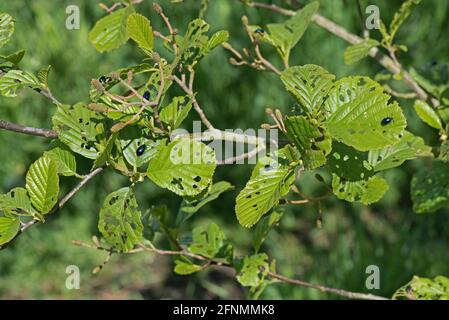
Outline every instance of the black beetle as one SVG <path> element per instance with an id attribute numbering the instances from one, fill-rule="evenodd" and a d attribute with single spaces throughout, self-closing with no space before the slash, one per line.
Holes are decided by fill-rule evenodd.
<path id="1" fill-rule="evenodd" d="M 145 91 L 143 95 L 144 96 L 142 97 L 148 101 L 150 101 L 150 92 L 149 91 Z"/>
<path id="2" fill-rule="evenodd" d="M 383 126 L 390 124 L 393 120 L 393 118 L 389 117 L 385 117 L 387 118 L 382 119 L 381 124 Z"/>
<path id="3" fill-rule="evenodd" d="M 107 79 L 105 76 L 101 76 L 99 79 L 99 82 L 102 83 L 106 83 Z"/>
<path id="4" fill-rule="evenodd" d="M 146 146 L 147 145 L 142 145 L 138 147 L 136 151 L 136 155 L 139 156 L 140 156 L 145 152 Z"/>
<path id="5" fill-rule="evenodd" d="M 254 32 L 257 34 L 264 34 L 265 32 L 265 30 L 261 28 L 257 28 Z"/>

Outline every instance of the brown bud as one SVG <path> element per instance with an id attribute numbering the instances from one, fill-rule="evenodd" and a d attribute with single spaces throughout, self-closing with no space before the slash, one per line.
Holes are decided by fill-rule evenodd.
<path id="1" fill-rule="evenodd" d="M 157 3 L 154 2 L 153 5 L 153 9 L 157 12 L 155 13 L 161 14 L 163 12 L 161 6 Z"/>

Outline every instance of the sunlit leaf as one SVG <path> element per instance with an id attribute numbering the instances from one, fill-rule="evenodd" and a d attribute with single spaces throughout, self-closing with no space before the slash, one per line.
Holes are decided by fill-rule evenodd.
<path id="1" fill-rule="evenodd" d="M 0 48 L 4 46 L 10 39 L 12 35 L 14 32 L 14 20 L 10 15 L 6 13 L 0 12 Z"/>
<path id="2" fill-rule="evenodd" d="M 236 276 L 239 283 L 243 286 L 257 287 L 263 283 L 266 273 L 269 271 L 268 256 L 264 253 L 244 257 L 241 265 L 237 266 L 237 274 Z"/>
<path id="3" fill-rule="evenodd" d="M 136 13 L 132 13 L 128 18 L 128 25 L 127 25 L 129 37 L 137 43 L 139 47 L 140 47 L 151 52 L 153 49 L 153 45 L 154 41 L 153 36 L 153 32 L 150 21 L 142 15 Z"/>
<path id="4" fill-rule="evenodd" d="M 416 112 L 421 119 L 423 121 L 430 126 L 437 129 L 442 129 L 442 125 L 441 120 L 436 111 L 432 108 L 425 102 L 420 100 L 416 100 L 414 106 Z"/>
<path id="5" fill-rule="evenodd" d="M 345 50 L 344 53 L 344 62 L 349 65 L 359 61 L 369 55 L 370 50 L 374 47 L 378 46 L 379 44 L 380 43 L 376 40 L 372 39 L 367 39 L 362 42 L 357 44 L 348 46 Z"/>
<path id="6" fill-rule="evenodd" d="M 3 245 L 11 241 L 17 234 L 20 230 L 20 221 L 18 218 L 6 217 L 1 217 L 0 215 L 0 245 Z"/>
<path id="7" fill-rule="evenodd" d="M 42 88 L 42 84 L 39 81 L 37 77 L 30 73 L 24 71 L 18 70 L 10 70 L 5 74 L 0 77 L 0 94 L 6 97 L 13 97 L 17 96 L 17 90 L 25 88 L 38 89 Z"/>

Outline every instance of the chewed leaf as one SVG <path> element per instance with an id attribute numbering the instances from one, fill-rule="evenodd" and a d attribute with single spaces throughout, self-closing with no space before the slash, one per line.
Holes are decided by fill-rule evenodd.
<path id="1" fill-rule="evenodd" d="M 147 163 L 156 156 L 160 149 L 164 147 L 166 143 L 166 139 L 156 140 L 151 140 L 143 137 L 138 139 L 130 140 L 122 140 L 120 141 L 122 148 L 123 154 L 127 162 L 132 166 L 138 168 Z"/>
<path id="2" fill-rule="evenodd" d="M 335 86 L 330 92 L 325 104 L 329 116 L 326 124 L 332 137 L 340 141 L 361 151 L 365 151 L 385 147 L 399 142 L 402 137 L 406 124 L 406 120 L 399 105 L 396 102 L 388 103 L 390 96 L 384 93 L 382 87 L 376 82 L 367 77 L 347 77 L 337 81 Z"/>
<path id="3" fill-rule="evenodd" d="M 332 141 L 329 135 L 323 127 L 313 123 L 303 116 L 291 116 L 285 118 L 284 122 L 287 130 L 287 135 L 294 143 L 300 153 L 306 169 L 314 169 L 326 164 L 326 156 L 331 152 Z"/>
<path id="4" fill-rule="evenodd" d="M 374 173 L 372 166 L 368 161 L 368 153 L 359 151 L 341 143 L 335 142 L 328 161 L 331 171 L 346 181 L 354 181 L 365 180 L 373 175 Z"/>
<path id="5" fill-rule="evenodd" d="M 22 216 L 35 216 L 37 212 L 33 207 L 30 200 L 26 189 L 22 188 L 14 188 L 6 194 L 0 195 L 0 211 L 4 212 L 6 215 L 15 216 L 15 215 Z"/>
<path id="6" fill-rule="evenodd" d="M 10 39 L 12 35 L 14 32 L 14 20 L 9 14 L 0 12 L 0 48 L 4 46 Z"/>
<path id="7" fill-rule="evenodd" d="M 306 112 L 311 112 L 317 110 L 319 111 L 328 93 L 332 87 L 335 76 L 320 66 L 308 64 L 310 65 L 290 67 L 283 71 L 281 75 L 281 78 L 287 90 L 294 95 Z"/>
<path id="8" fill-rule="evenodd" d="M 127 23 L 129 15 L 133 13 L 135 9 L 130 4 L 127 8 L 119 9 L 97 21 L 94 27 L 89 34 L 89 39 L 98 52 L 106 52 L 111 51 L 121 46 L 128 40 Z"/>
<path id="9" fill-rule="evenodd" d="M 404 131 L 404 134 L 400 142 L 394 145 L 383 148 L 369 151 L 368 161 L 373 167 L 375 171 L 385 170 L 399 166 L 406 161 L 414 159 L 417 157 L 434 157 L 430 147 L 426 146 L 423 139 L 415 136 L 408 131 Z"/>
<path id="10" fill-rule="evenodd" d="M 0 77 L 0 94 L 6 97 L 13 97 L 17 96 L 17 90 L 25 88 L 38 89 L 43 87 L 38 78 L 31 73 L 19 70 L 10 70 L 5 74 Z"/>
<path id="11" fill-rule="evenodd" d="M 353 181 L 348 181 L 344 180 L 337 175 L 333 174 L 332 184 L 332 188 L 333 192 L 338 198 L 351 202 L 357 201 L 362 203 L 366 205 L 379 201 L 383 196 L 388 189 L 388 185 L 385 180 L 379 177 L 375 176 L 371 177 L 367 180 Z"/>

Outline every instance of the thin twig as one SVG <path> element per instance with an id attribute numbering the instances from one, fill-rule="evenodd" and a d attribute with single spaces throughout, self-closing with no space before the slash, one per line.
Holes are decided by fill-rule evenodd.
<path id="1" fill-rule="evenodd" d="M 164 13 L 162 8 L 159 4 L 155 3 L 153 3 L 153 7 L 156 12 L 160 15 L 168 29 L 171 37 L 171 41 L 170 42 L 172 45 L 175 57 L 178 53 L 178 46 L 175 39 L 176 33 L 170 22 L 168 18 Z"/>
<path id="2" fill-rule="evenodd" d="M 9 122 L 4 120 L 0 120 L 0 129 L 2 129 L 19 133 L 27 134 L 28 135 L 40 136 L 48 138 L 57 138 L 59 134 L 55 131 L 47 129 L 41 128 L 37 128 L 24 126 Z"/>

